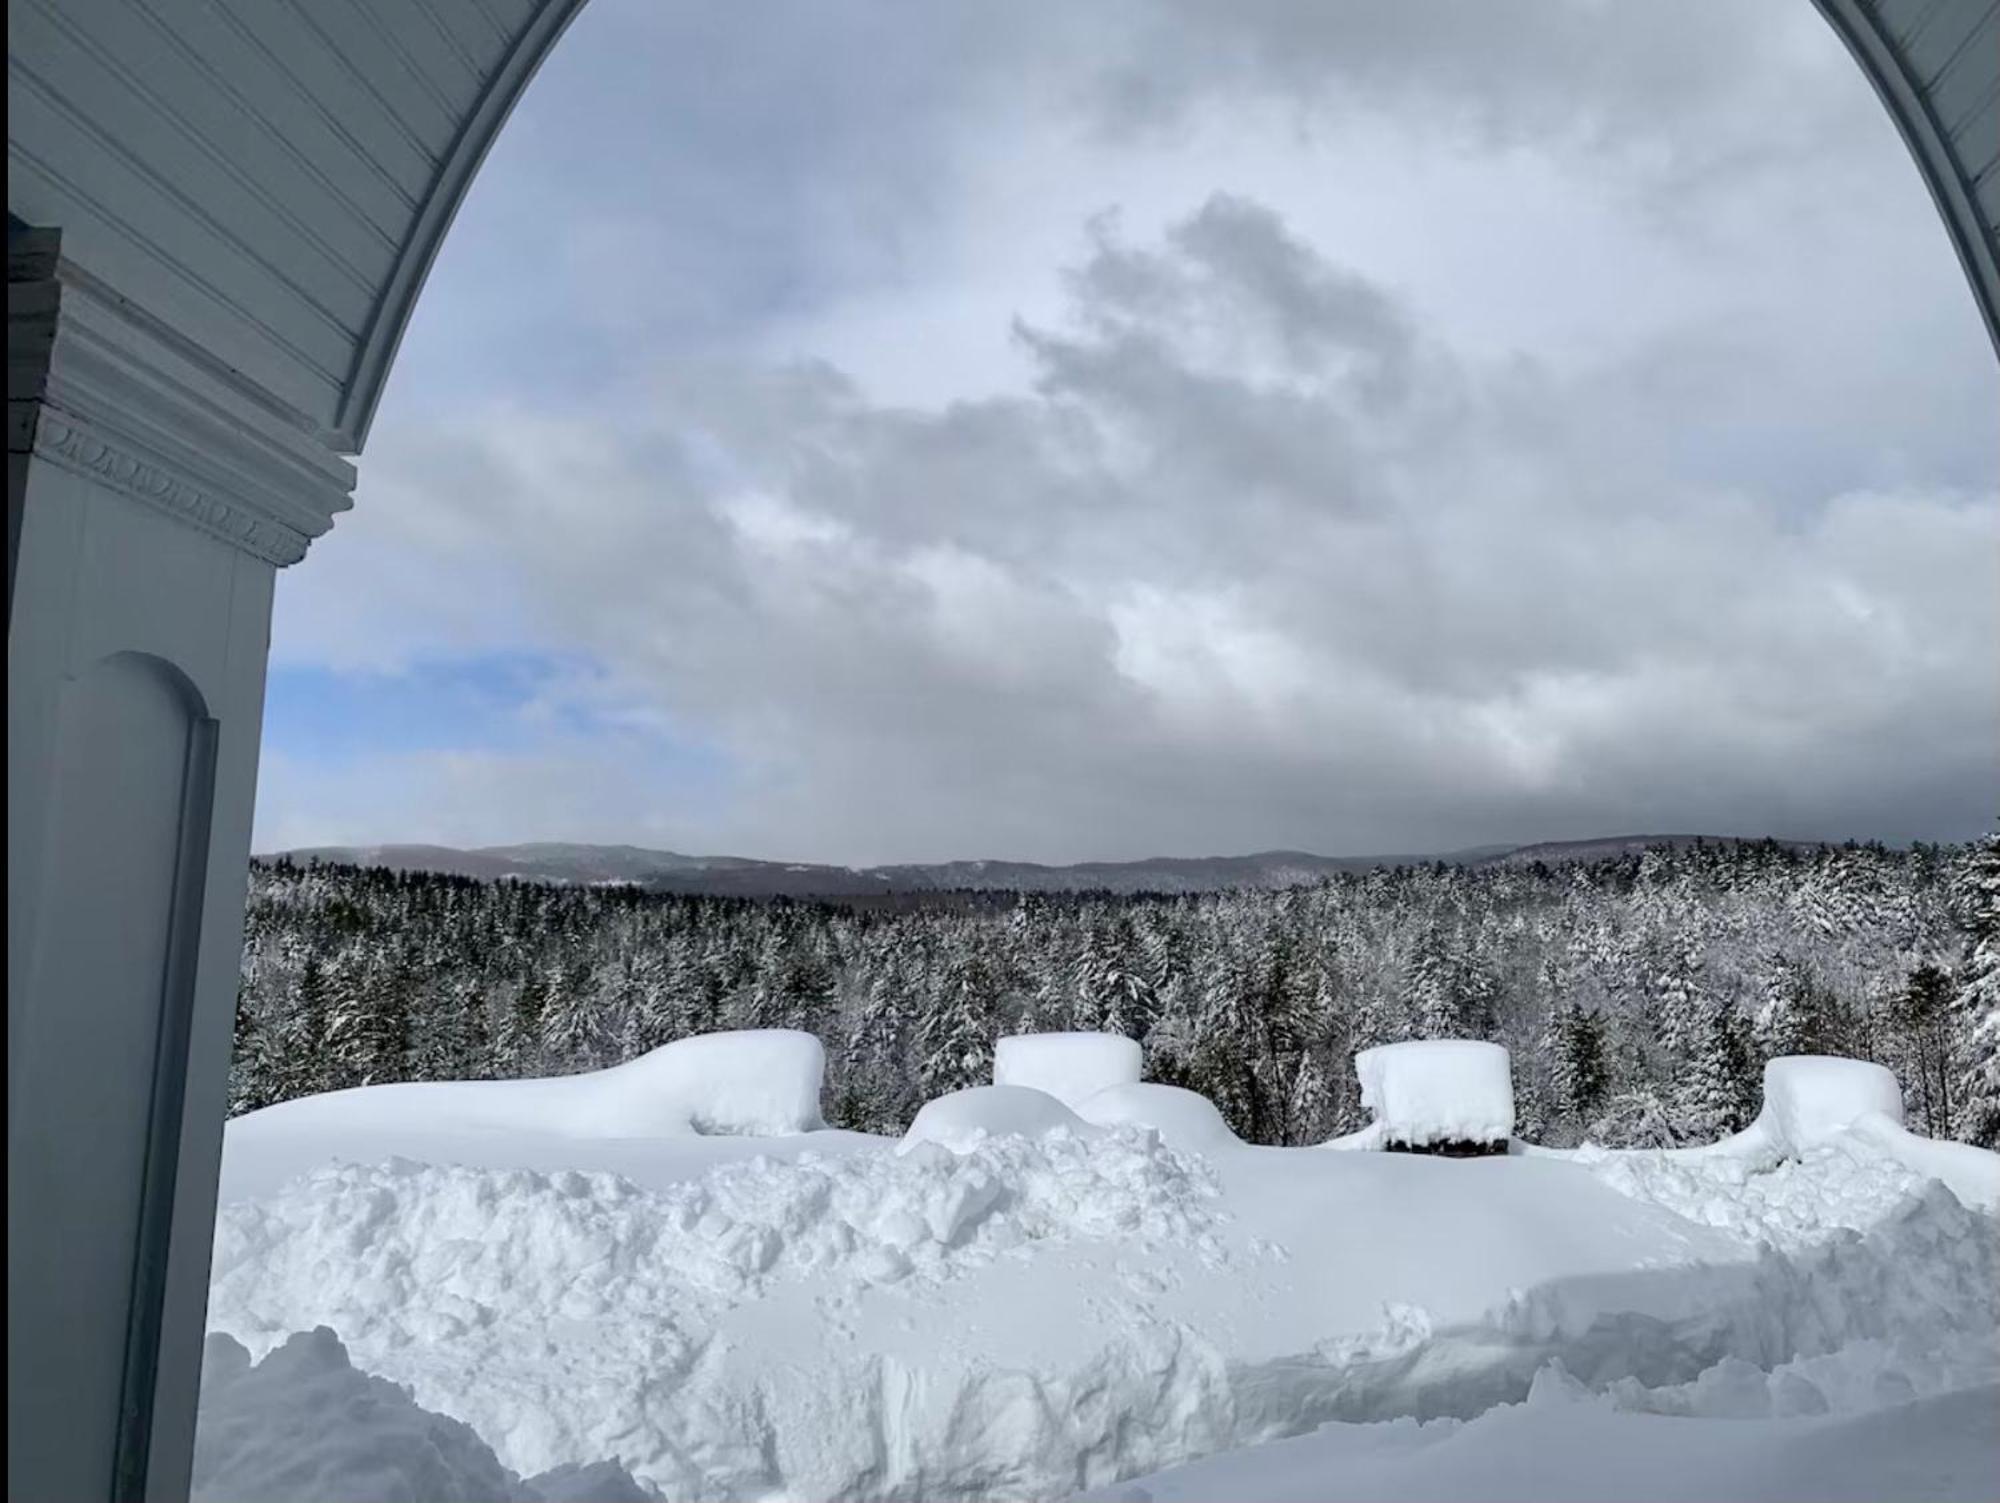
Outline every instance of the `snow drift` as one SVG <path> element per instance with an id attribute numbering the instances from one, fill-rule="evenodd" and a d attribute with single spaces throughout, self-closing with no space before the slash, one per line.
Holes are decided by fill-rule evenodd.
<path id="1" fill-rule="evenodd" d="M 337 1500 L 341 1503 L 659 1503 L 658 1494 L 639 1485 L 616 1461 L 566 1465 L 525 1481 L 503 1467 L 483 1440 L 462 1422 L 419 1408 L 405 1388 L 355 1370 L 334 1332 L 323 1327 L 293 1335 L 254 1366 L 245 1347 L 223 1334 L 210 1335 L 203 1356 L 200 1427 L 193 1460 L 192 1503 L 269 1503 L 282 1499 Z"/>
<path id="2" fill-rule="evenodd" d="M 1210 1155 L 1245 1146 L 1226 1123 L 1218 1109 L 1206 1097 L 1187 1089 L 1154 1083 L 1138 1082 L 1111 1086 L 1082 1100 L 1076 1112 L 1087 1123 L 1104 1126 L 1141 1126 L 1156 1131 L 1168 1144 L 1185 1152 Z"/>
<path id="3" fill-rule="evenodd" d="M 919 1111 L 901 1142 L 900 1152 L 906 1152 L 920 1144 L 936 1144 L 956 1153 L 966 1153 L 993 1136 L 1039 1136 L 1056 1130 L 1082 1137 L 1093 1135 L 1087 1123 L 1058 1098 L 1043 1091 L 1020 1085 L 996 1085 L 963 1089 L 926 1103 Z"/>
<path id="4" fill-rule="evenodd" d="M 636 1138 L 697 1134 L 773 1136 L 807 1132 L 825 1127 L 820 1111 L 825 1051 L 815 1035 L 793 1030 L 748 1030 L 705 1034 L 674 1041 L 626 1063 L 599 1071 L 542 1079 L 365 1086 L 298 1099 L 251 1113 L 232 1126 L 258 1133 L 336 1131 L 356 1121 L 383 1127 L 405 1124 L 428 1133 L 470 1132 L 549 1135 L 583 1139 Z"/>
<path id="5" fill-rule="evenodd" d="M 1339 1465 L 1415 1433 L 1408 1474 L 1420 1479 L 1456 1435 L 1546 1439 L 1546 1425 L 1507 1418 L 1562 1402 L 1575 1423 L 1642 1451 L 1664 1416 L 1808 1417 L 1941 1398 L 1995 1378 L 2000 1242 L 1994 1223 L 1939 1182 L 1890 1112 L 1868 1073 L 1786 1065 L 1758 1128 L 1705 1153 L 1530 1152 L 1484 1162 L 1242 1146 L 1200 1096 L 1138 1081 L 1111 1085 L 1076 1102 L 1018 1084 L 978 1087 L 929 1102 L 902 1141 L 799 1130 L 819 1056 L 793 1050 L 791 1086 L 710 1110 L 682 1074 L 646 1057 L 671 1099 L 593 1111 L 565 1102 L 558 1134 L 537 1114 L 432 1096 L 454 1132 L 429 1140 L 410 1117 L 406 1141 L 481 1145 L 479 1162 L 412 1158 L 322 1167 L 229 1200 L 218 1218 L 210 1322 L 243 1346 L 204 1395 L 204 1436 L 233 1424 L 249 1356 L 287 1352 L 291 1332 L 329 1326 L 365 1370 L 406 1389 L 400 1432 L 434 1438 L 396 1451 L 421 1471 L 434 1451 L 475 1472 L 486 1463 L 438 1418 L 471 1426 L 497 1466 L 554 1498 L 552 1479 L 616 1457 L 644 1487 L 687 1500 L 1053 1498 L 1333 1425 Z M 1377 1129 L 1474 1139 L 1512 1127 L 1504 1050 L 1430 1044 L 1369 1051 Z M 315 1153 L 331 1158 L 358 1121 L 354 1094 L 323 1113 Z M 786 1137 L 697 1137 L 698 1122 L 782 1121 Z M 230 1125 L 228 1156 L 270 1148 L 257 1122 L 284 1107 Z M 1960 1183 L 1979 1183 L 2000 1157 L 1944 1153 Z M 610 1072 L 539 1084 L 581 1093 L 634 1078 Z"/>

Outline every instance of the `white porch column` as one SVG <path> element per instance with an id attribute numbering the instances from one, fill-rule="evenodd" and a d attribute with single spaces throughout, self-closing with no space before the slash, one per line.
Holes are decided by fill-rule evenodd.
<path id="1" fill-rule="evenodd" d="M 8 1037 L 8 1496 L 25 1502 L 186 1497 L 275 571 L 298 558 L 348 500 L 352 467 L 283 420 L 230 371 L 60 259 L 56 232 L 9 227 Z"/>

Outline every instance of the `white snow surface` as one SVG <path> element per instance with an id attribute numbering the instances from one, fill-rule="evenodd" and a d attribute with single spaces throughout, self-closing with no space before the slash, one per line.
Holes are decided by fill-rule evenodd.
<path id="1" fill-rule="evenodd" d="M 1049 1093 L 1073 1108 L 1104 1089 L 1139 1082 L 1142 1072 L 1142 1046 L 1135 1040 L 1120 1034 L 1100 1032 L 1052 1032 L 1002 1037 L 995 1042 L 993 1084 L 1029 1087 Z"/>
<path id="2" fill-rule="evenodd" d="M 930 1101 L 920 1108 L 898 1149 L 906 1153 L 919 1144 L 937 1144 L 955 1153 L 966 1153 L 995 1135 L 1037 1136 L 1058 1130 L 1086 1138 L 1092 1131 L 1086 1122 L 1058 1098 L 1039 1089 L 1018 1085 L 995 1085 L 962 1089 Z"/>
<path id="3" fill-rule="evenodd" d="M 542 1079 L 365 1086 L 298 1099 L 245 1115 L 235 1126 L 254 1123 L 251 1133 L 325 1135 L 359 1121 L 378 1130 L 402 1126 L 429 1134 L 463 1132 L 601 1139 L 696 1135 L 777 1136 L 823 1129 L 820 1108 L 825 1053 L 817 1036 L 796 1030 L 747 1030 L 699 1035 L 671 1042 L 624 1064 L 599 1071 Z"/>
<path id="4" fill-rule="evenodd" d="M 1025 1086 L 982 1087 L 931 1102 L 903 1142 L 824 1131 L 777 1138 L 604 1138 L 376 1124 L 366 1144 L 401 1143 L 402 1159 L 329 1164 L 363 1124 L 354 1101 L 277 1144 L 254 1114 L 230 1125 L 210 1321 L 258 1355 L 315 1325 L 337 1330 L 360 1368 L 408 1387 L 417 1406 L 470 1424 L 504 1466 L 544 1487 L 555 1469 L 618 1460 L 644 1485 L 677 1500 L 1055 1498 L 1136 1478 L 1152 1497 L 1644 1496 L 1645 1467 L 1688 1453 L 1719 1458 L 1689 1496 L 1817 1497 L 1816 1448 L 1864 1456 L 1876 1496 L 1950 1497 L 1971 1460 L 2000 1466 L 2000 1442 L 1965 1395 L 1998 1380 L 2000 1229 L 1925 1170 L 1925 1147 L 1969 1184 L 2000 1157 L 1916 1140 L 1876 1112 L 1793 1152 L 1764 1128 L 1708 1153 L 1537 1152 L 1473 1161 L 1244 1146 L 1180 1091 L 1126 1083 L 1067 1106 Z M 1478 1135 L 1461 1111 L 1444 1134 Z"/>
<path id="5" fill-rule="evenodd" d="M 1194 1091 L 1156 1083 L 1138 1082 L 1111 1086 L 1084 1099 L 1075 1110 L 1086 1123 L 1102 1126 L 1137 1126 L 1155 1130 L 1168 1144 L 1185 1152 L 1212 1155 L 1245 1147 L 1210 1100 Z"/>
<path id="6" fill-rule="evenodd" d="M 1988 1385 L 1858 1413 L 1758 1421 L 1735 1417 L 1702 1423 L 1627 1409 L 1617 1398 L 1593 1395 L 1554 1363 L 1539 1375 L 1524 1402 L 1497 1407 L 1473 1419 L 1329 1425 L 1309 1435 L 1221 1455 L 1081 1496 L 1079 1503 L 1465 1503 L 1658 1503 L 1664 1500 L 1701 1500 L 1705 1503 L 1975 1503 L 1992 1497 L 1996 1458 L 2000 1458 L 2000 1386 Z"/>
<path id="7" fill-rule="evenodd" d="M 1886 1117 L 1900 1128 L 1904 1120 L 1901 1090 L 1892 1072 L 1880 1064 L 1855 1059 L 1825 1056 L 1782 1056 L 1766 1062 L 1763 1080 L 1763 1116 L 1780 1142 L 1796 1150 L 1806 1149 L 1870 1116 Z"/>
<path id="8" fill-rule="evenodd" d="M 338 1500 L 342 1503 L 655 1503 L 658 1495 L 636 1483 L 615 1461 L 565 1467 L 526 1482 L 503 1467 L 480 1436 L 460 1421 L 419 1408 L 405 1388 L 355 1370 L 334 1332 L 324 1327 L 294 1334 L 253 1366 L 248 1350 L 224 1334 L 211 1334 L 204 1348 L 200 1419 L 192 1476 L 192 1503 L 268 1503 L 284 1499 Z"/>
<path id="9" fill-rule="evenodd" d="M 366 1086 L 307 1097 L 245 1114 L 229 1123 L 221 1192 L 224 1201 L 269 1193 L 300 1174 L 333 1161 L 379 1160 L 403 1156 L 434 1162 L 557 1170 L 575 1165 L 579 1154 L 645 1182 L 701 1165 L 762 1153 L 826 1152 L 878 1141 L 862 1135 L 825 1131 L 819 1107 L 825 1054 L 815 1035 L 791 1030 L 748 1030 L 700 1035 L 676 1041 L 610 1069 L 545 1079 Z"/>
<path id="10" fill-rule="evenodd" d="M 1388 1044 L 1360 1051 L 1354 1058 L 1364 1106 L 1372 1110 L 1387 1139 L 1416 1146 L 1452 1141 L 1503 1142 L 1511 1137 L 1515 1118 L 1509 1051 L 1496 1044 L 1467 1040 L 1426 1040 Z"/>

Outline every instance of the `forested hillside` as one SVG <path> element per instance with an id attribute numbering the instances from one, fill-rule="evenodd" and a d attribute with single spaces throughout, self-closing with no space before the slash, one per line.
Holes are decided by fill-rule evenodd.
<path id="1" fill-rule="evenodd" d="M 1521 1136 L 1553 1144 L 1666 1145 L 1717 1138 L 1754 1115 L 1761 1060 L 1777 1053 L 1840 1052 L 1883 1061 L 1903 1079 L 1914 1130 L 1994 1145 L 2000 1133 L 2000 841 L 1968 847 L 1848 847 L 1807 854 L 1776 845 L 1700 845 L 1553 867 L 1421 867 L 1336 877 L 1307 888 L 1175 896 L 1023 895 L 1010 901 L 931 899 L 901 910 L 651 894 L 280 862 L 253 865 L 231 1091 L 235 1112 L 318 1091 L 389 1080 L 521 1077 L 604 1067 L 689 1033 L 732 1027 L 793 1027 L 817 1032 L 829 1051 L 828 1117 L 837 1125 L 898 1132 L 923 1099 L 989 1078 L 992 1039 L 1007 1032 L 1070 1028 L 1119 1030 L 1144 1041 L 1149 1076 L 1207 1094 L 1248 1140 L 1308 1144 L 1363 1124 L 1350 1055 L 1364 1046 L 1412 1037 L 1494 1038 L 1514 1051 Z"/>

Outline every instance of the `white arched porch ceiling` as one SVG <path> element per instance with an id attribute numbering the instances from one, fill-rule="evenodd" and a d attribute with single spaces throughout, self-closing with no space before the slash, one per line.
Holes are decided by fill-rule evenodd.
<path id="1" fill-rule="evenodd" d="M 219 361 L 268 408 L 340 454 L 359 453 L 410 312 L 453 216 L 498 130 L 583 0 L 209 0 L 21 0 L 9 6 L 9 213 L 21 221 L 61 228 L 63 258 Z"/>

